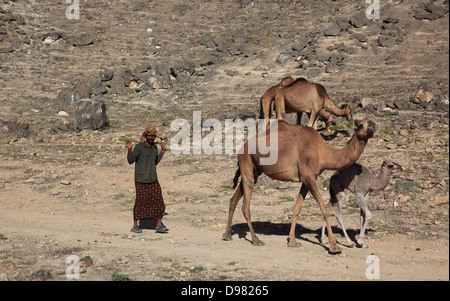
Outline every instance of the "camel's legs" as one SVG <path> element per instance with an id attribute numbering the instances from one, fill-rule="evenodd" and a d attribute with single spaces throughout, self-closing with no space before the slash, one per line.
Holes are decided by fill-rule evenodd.
<path id="1" fill-rule="evenodd" d="M 272 100 L 268 101 L 266 99 L 262 98 L 261 101 L 261 107 L 263 111 L 263 117 L 265 121 L 266 128 L 268 127 L 271 116 L 272 118 L 273 107 Z"/>
<path id="2" fill-rule="evenodd" d="M 327 235 L 326 237 L 325 232 L 326 224 L 325 219 L 324 219 L 322 224 L 321 235 L 321 240 L 322 244 L 324 244 L 328 242 Z M 333 205 L 331 201 L 330 201 L 327 206 L 327 210 L 331 210 Z"/>
<path id="3" fill-rule="evenodd" d="M 319 112 L 319 115 L 323 120 L 326 124 L 326 130 L 328 130 L 333 120 L 333 115 L 330 113 L 325 109 L 321 109 Z"/>
<path id="4" fill-rule="evenodd" d="M 296 122 L 297 125 L 301 125 L 301 123 L 303 112 L 297 112 L 297 122 L 296 120 L 297 124 Z"/>
<path id="5" fill-rule="evenodd" d="M 360 233 L 359 237 L 357 241 L 360 246 L 365 248 L 369 247 L 365 244 L 365 231 L 368 223 L 372 216 L 372 215 L 368 207 L 368 201 L 369 195 L 365 196 L 365 197 L 361 194 L 357 193 L 355 196 L 360 206 L 360 212 L 361 226 Z"/>
<path id="6" fill-rule="evenodd" d="M 307 176 L 309 177 L 305 177 L 305 183 L 315 199 L 319 205 L 320 208 L 323 216 L 326 222 L 327 229 L 328 233 L 328 239 L 330 244 L 330 248 L 329 252 L 334 254 L 339 253 L 342 251 L 336 244 L 336 240 L 332 232 L 328 214 L 327 213 L 327 207 L 324 202 L 319 192 L 319 190 L 316 183 L 314 178 L 311 176 Z"/>
<path id="7" fill-rule="evenodd" d="M 278 120 L 282 120 L 283 119 L 282 114 L 286 113 L 285 112 L 285 104 L 284 97 L 277 95 L 275 98 L 275 105 L 276 117 Z"/>
<path id="8" fill-rule="evenodd" d="M 346 240 L 348 244 L 348 247 L 354 247 L 354 244 L 349 237 L 347 233 L 343 222 L 342 215 L 342 201 L 344 196 L 344 192 L 339 192 L 335 197 L 337 200 L 337 209 L 336 218 L 342 229 Z M 321 239 L 322 243 L 324 243 L 326 238 L 325 233 L 326 221 L 325 223 L 325 219 L 322 226 L 322 234 Z M 331 205 L 331 200 L 330 203 Z"/>
<path id="9" fill-rule="evenodd" d="M 300 190 L 297 200 L 294 206 L 294 214 L 291 225 L 288 244 L 289 247 L 295 247 L 299 245 L 296 241 L 295 234 L 295 230 L 298 217 L 302 208 L 303 203 L 306 196 L 308 192 L 307 186 L 303 183 Z"/>
<path id="10" fill-rule="evenodd" d="M 228 241 L 232 240 L 231 233 L 231 228 L 233 215 L 237 205 L 239 201 L 242 197 L 242 182 L 241 182 L 230 200 L 229 209 L 228 223 L 227 228 L 223 235 L 223 239 L 227 241 Z"/>
<path id="11" fill-rule="evenodd" d="M 264 244 L 256 235 L 251 221 L 250 206 L 251 194 L 254 187 L 255 182 L 256 184 L 256 179 L 250 178 L 246 179 L 244 177 L 242 182 L 243 186 L 243 202 L 242 211 L 245 218 L 247 222 L 249 229 L 251 233 L 253 245 L 256 246 L 263 246 Z"/>
<path id="12" fill-rule="evenodd" d="M 338 200 L 339 198 L 337 210 L 336 217 L 343 231 L 344 235 L 349 247 L 354 247 L 354 244 L 349 237 L 347 233 L 343 222 L 342 215 L 342 198 L 344 194 L 345 193 L 341 193 L 337 195 Z"/>
<path id="13" fill-rule="evenodd" d="M 311 109 L 311 114 L 310 112 L 309 117 L 308 126 L 311 127 L 312 127 L 317 130 L 317 124 L 318 112 L 313 109 Z"/>

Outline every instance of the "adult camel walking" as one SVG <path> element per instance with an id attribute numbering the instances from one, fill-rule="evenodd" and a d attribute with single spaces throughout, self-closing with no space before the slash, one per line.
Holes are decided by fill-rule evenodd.
<path id="1" fill-rule="evenodd" d="M 339 170 L 347 168 L 357 161 L 362 153 L 369 139 L 373 136 L 376 127 L 374 122 L 365 118 L 357 117 L 355 121 L 354 135 L 346 142 L 345 148 L 338 149 L 331 147 L 316 130 L 310 127 L 291 125 L 279 120 L 277 133 L 278 147 L 278 159 L 276 163 L 269 165 L 261 165 L 259 160 L 263 157 L 257 148 L 254 154 L 249 153 L 249 143 L 255 143 L 258 139 L 259 133 L 244 144 L 244 150 L 238 154 L 238 163 L 239 167 L 234 177 L 234 187 L 236 187 L 240 175 L 241 181 L 230 201 L 227 229 L 223 235 L 223 240 L 231 240 L 231 227 L 233 214 L 239 201 L 243 196 L 243 203 L 242 210 L 251 233 L 253 245 L 258 246 L 264 245 L 256 235 L 251 223 L 250 206 L 251 193 L 258 178 L 262 173 L 275 180 L 285 181 L 302 182 L 300 192 L 294 207 L 294 211 L 289 238 L 288 246 L 297 246 L 295 235 L 295 229 L 298 217 L 302 208 L 303 202 L 308 192 L 311 192 L 319 205 L 325 220 L 328 232 L 328 238 L 330 245 L 329 253 L 340 253 L 341 249 L 336 244 L 336 240 L 332 233 L 326 206 L 319 192 L 315 179 L 325 170 Z M 266 142 L 271 139 L 269 130 L 264 135 Z"/>
<path id="2" fill-rule="evenodd" d="M 274 103 L 277 119 L 281 120 L 283 119 L 282 114 L 293 112 L 297 113 L 297 125 L 301 124 L 302 113 L 307 113 L 309 116 L 308 126 L 317 129 L 317 119 L 324 108 L 332 114 L 336 116 L 345 116 L 349 120 L 351 117 L 351 110 L 349 106 L 345 104 L 338 108 L 333 102 L 329 96 L 324 86 L 320 84 L 310 82 L 303 78 L 299 78 L 285 87 L 281 87 L 275 97 Z M 327 120 L 329 118 L 324 116 Z"/>

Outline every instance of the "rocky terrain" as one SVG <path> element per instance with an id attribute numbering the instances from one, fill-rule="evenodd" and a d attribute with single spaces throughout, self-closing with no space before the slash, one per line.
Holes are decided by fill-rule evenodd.
<path id="1" fill-rule="evenodd" d="M 71 266 L 70 254 L 80 259 L 79 280 L 366 280 L 367 257 L 374 254 L 380 258 L 380 280 L 449 280 L 449 202 L 449 1 L 380 1 L 379 19 L 364 1 L 232 0 L 155 1 L 145 0 L 79 1 L 79 12 L 64 1 L 0 0 L 0 77 L 2 84 L 0 96 L 0 280 L 67 280 L 66 272 Z M 308 195 L 297 226 L 297 236 L 303 246 L 289 249 L 286 245 L 294 203 L 301 183 L 277 182 L 261 176 L 252 196 L 252 218 L 257 235 L 267 244 L 262 247 L 252 247 L 246 222 L 238 208 L 233 221 L 233 242 L 222 241 L 237 161 L 235 154 L 176 154 L 170 151 L 171 138 L 178 132 L 170 127 L 176 119 L 186 119 L 192 126 L 194 112 L 201 112 L 202 121 L 213 118 L 217 120 L 259 118 L 259 97 L 286 76 L 301 77 L 324 85 L 335 104 L 350 104 L 353 114 L 364 113 L 377 122 L 377 133 L 370 141 L 359 161 L 377 174 L 383 159 L 390 158 L 403 167 L 403 172 L 394 175 L 386 189 L 372 195 L 370 206 L 374 217 L 368 226 L 369 248 L 344 248 L 340 255 L 328 255 L 328 246 L 320 243 L 321 213 L 314 199 Z M 156 126 L 161 137 L 167 138 L 169 150 L 157 168 L 167 208 L 164 221 L 171 232 L 161 236 L 148 229 L 141 234 L 131 233 L 134 192 L 134 167 L 126 162 L 125 139 L 137 140 L 148 125 Z M 342 147 L 353 132 L 352 122 L 338 116 L 329 130 L 318 127 L 324 138 L 335 147 Z M 359 232 L 359 209 L 352 194 L 348 192 L 343 213 L 347 231 L 353 239 Z M 329 201 L 327 182 L 333 171 L 325 171 L 317 180 L 324 200 Z M 333 229 L 339 242 L 346 242 L 333 216 Z M 293 114 L 286 114 L 286 121 L 295 122 Z"/>

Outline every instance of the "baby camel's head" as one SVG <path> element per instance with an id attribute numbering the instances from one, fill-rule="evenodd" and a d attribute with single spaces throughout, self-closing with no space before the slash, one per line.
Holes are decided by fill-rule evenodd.
<path id="1" fill-rule="evenodd" d="M 385 159 L 387 160 L 384 160 L 381 167 L 382 171 L 388 174 L 392 175 L 394 172 L 399 171 L 403 171 L 403 168 L 398 164 L 389 159 Z"/>

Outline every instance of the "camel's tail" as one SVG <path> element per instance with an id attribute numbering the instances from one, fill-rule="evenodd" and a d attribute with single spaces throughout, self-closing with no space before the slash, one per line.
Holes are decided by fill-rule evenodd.
<path id="1" fill-rule="evenodd" d="M 240 176 L 241 175 L 239 165 L 238 168 L 235 174 L 235 176 L 233 180 L 233 187 L 231 188 L 235 189 L 237 187 Z"/>
<path id="2" fill-rule="evenodd" d="M 264 119 L 264 115 L 263 100 L 263 95 L 260 99 L 260 114 L 259 119 Z"/>
<path id="3" fill-rule="evenodd" d="M 334 205 L 338 203 L 338 198 L 337 200 L 336 195 L 333 189 L 332 185 L 330 185 L 329 188 L 330 201 L 329 202 L 327 205 L 327 206 L 329 209 L 333 207 Z"/>

